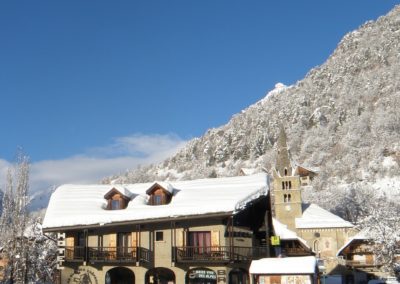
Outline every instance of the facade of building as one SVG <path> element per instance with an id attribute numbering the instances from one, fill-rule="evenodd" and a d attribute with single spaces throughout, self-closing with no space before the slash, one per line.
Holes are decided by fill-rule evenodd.
<path id="1" fill-rule="evenodd" d="M 250 267 L 250 272 L 253 277 L 255 284 L 286 284 L 290 283 L 303 284 L 315 284 L 319 283 L 317 259 L 313 256 L 304 256 L 300 257 L 269 258 L 267 258 L 253 261 Z"/>
<path id="2" fill-rule="evenodd" d="M 267 241 L 272 231 L 272 223 L 269 196 L 269 183 L 267 174 L 227 178 L 208 179 L 167 183 L 163 182 L 127 185 L 67 185 L 59 187 L 52 195 L 44 221 L 43 228 L 46 233 L 57 233 L 59 249 L 59 263 L 61 274 L 60 283 L 220 283 L 246 284 L 250 282 L 249 267 L 252 260 L 271 256 L 271 251 Z"/>
<path id="3" fill-rule="evenodd" d="M 366 283 L 372 279 L 388 279 L 392 278 L 390 274 L 382 268 L 382 263 L 375 254 L 375 250 L 379 249 L 379 245 L 374 244 L 373 238 L 369 234 L 368 230 L 363 230 L 349 239 L 343 247 L 339 249 L 337 255 L 342 258 L 343 263 L 348 269 L 346 276 L 347 283 Z M 400 261 L 400 250 L 398 251 L 394 251 L 395 255 Z M 399 283 L 394 280 L 390 282 L 385 283 Z"/>
<path id="4" fill-rule="evenodd" d="M 354 225 L 314 204 L 307 204 L 302 201 L 302 191 L 304 187 L 309 185 L 311 180 L 317 173 L 314 171 L 301 166 L 296 165 L 291 161 L 287 143 L 286 135 L 282 127 L 277 144 L 277 156 L 275 168 L 272 169 L 273 182 L 272 185 L 272 205 L 274 218 L 281 224 L 285 225 L 288 230 L 305 242 L 310 249 L 309 253 L 314 255 L 324 262 L 323 268 L 327 274 L 342 274 L 345 268 L 340 263 L 340 258 L 337 257 L 338 250 L 347 242 L 349 238 L 355 234 Z M 300 242 L 292 241 L 292 246 L 299 247 Z M 289 253 L 285 252 L 285 248 L 281 246 L 283 255 L 294 255 Z M 300 250 L 301 255 L 304 255 L 304 250 Z"/>

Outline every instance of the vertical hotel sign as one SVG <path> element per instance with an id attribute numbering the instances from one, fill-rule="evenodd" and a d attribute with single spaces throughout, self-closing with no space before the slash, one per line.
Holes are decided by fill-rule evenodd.
<path id="1" fill-rule="evenodd" d="M 57 233 L 57 244 L 58 248 L 57 259 L 57 269 L 60 270 L 64 269 L 63 263 L 65 260 L 65 248 L 66 244 L 65 237 L 65 233 Z"/>

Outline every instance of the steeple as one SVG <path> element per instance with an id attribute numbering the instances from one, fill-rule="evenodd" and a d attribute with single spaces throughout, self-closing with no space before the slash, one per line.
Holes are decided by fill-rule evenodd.
<path id="1" fill-rule="evenodd" d="M 283 126 L 280 127 L 280 132 L 277 143 L 277 151 L 276 166 L 275 164 L 276 170 L 280 176 L 291 176 L 292 174 L 292 168 L 289 156 L 289 153 L 287 145 L 287 137 Z"/>
<path id="2" fill-rule="evenodd" d="M 287 145 L 287 138 L 283 126 L 280 127 L 280 132 L 277 143 L 277 154 L 275 168 L 273 172 L 273 206 L 276 220 L 288 226 L 289 229 L 295 231 L 296 227 L 295 220 L 302 216 L 302 206 L 301 189 L 300 178 L 294 171 L 291 164 L 290 157 Z"/>

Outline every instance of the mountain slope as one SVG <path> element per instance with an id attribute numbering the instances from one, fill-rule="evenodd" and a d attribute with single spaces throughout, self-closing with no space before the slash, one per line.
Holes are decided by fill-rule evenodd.
<path id="1" fill-rule="evenodd" d="M 389 14 L 373 22 L 368 22 L 344 37 L 334 52 L 323 65 L 311 70 L 304 79 L 289 87 L 280 84 L 263 99 L 235 116 L 225 125 L 215 129 L 210 129 L 204 136 L 192 140 L 179 153 L 160 164 L 133 170 L 118 176 L 107 178 L 103 182 L 138 182 L 165 179 L 188 179 L 204 177 L 237 175 L 241 167 L 250 167 L 259 170 L 263 167 L 269 169 L 274 161 L 274 148 L 280 124 L 285 127 L 292 158 L 299 163 L 320 169 L 320 174 L 315 184 L 317 189 L 337 184 L 365 181 L 372 182 L 383 177 L 390 177 L 399 174 L 400 146 L 400 6 L 396 6 Z"/>

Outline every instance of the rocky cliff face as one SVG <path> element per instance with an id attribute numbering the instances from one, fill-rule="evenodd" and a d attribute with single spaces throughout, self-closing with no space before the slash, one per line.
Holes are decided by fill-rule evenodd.
<path id="1" fill-rule="evenodd" d="M 107 178 L 103 182 L 138 182 L 165 179 L 190 179 L 204 177 L 237 175 L 242 167 L 255 169 L 260 171 L 262 167 L 269 169 L 274 162 L 274 149 L 280 125 L 285 126 L 292 158 L 300 164 L 320 168 L 320 174 L 315 185 L 321 188 L 339 184 L 365 181 L 372 182 L 383 177 L 391 177 L 399 175 L 400 152 L 400 6 L 396 6 L 389 14 L 374 21 L 368 22 L 344 37 L 334 52 L 324 64 L 311 70 L 305 78 L 290 87 L 279 84 L 260 101 L 237 114 L 225 125 L 215 129 L 210 129 L 204 136 L 192 140 L 179 153 L 160 164 L 133 170 L 118 176 Z"/>

